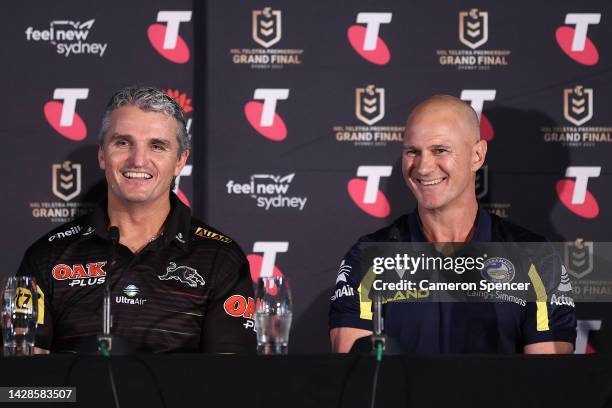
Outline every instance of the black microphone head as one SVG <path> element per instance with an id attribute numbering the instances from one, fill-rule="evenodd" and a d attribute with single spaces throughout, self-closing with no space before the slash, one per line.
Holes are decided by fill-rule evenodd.
<path id="1" fill-rule="evenodd" d="M 108 231 L 110 239 L 114 245 L 117 245 L 120 239 L 120 231 L 118 227 L 116 226 L 111 226 Z"/>

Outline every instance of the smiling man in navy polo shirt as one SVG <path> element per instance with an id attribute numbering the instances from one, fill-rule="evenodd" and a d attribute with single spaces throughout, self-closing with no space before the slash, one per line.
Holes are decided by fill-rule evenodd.
<path id="1" fill-rule="evenodd" d="M 359 244 L 366 242 L 542 242 L 543 238 L 518 226 L 502 220 L 479 208 L 475 191 L 475 174 L 484 163 L 487 150 L 487 141 L 480 140 L 479 123 L 476 113 L 468 104 L 452 96 L 436 95 L 420 103 L 412 112 L 407 120 L 402 157 L 402 168 L 404 179 L 418 202 L 416 211 L 399 218 L 391 225 L 361 238 L 343 259 L 337 279 L 335 295 L 331 298 L 330 333 L 332 348 L 335 352 L 348 352 L 356 340 L 372 334 L 371 309 L 360 302 L 359 287 L 363 277 Z M 535 354 L 572 353 L 576 334 L 576 322 L 573 306 L 552 304 L 536 305 L 533 301 L 524 305 L 513 303 L 405 303 L 389 302 L 384 306 L 385 332 L 398 340 L 404 351 L 420 353 L 522 353 Z"/>

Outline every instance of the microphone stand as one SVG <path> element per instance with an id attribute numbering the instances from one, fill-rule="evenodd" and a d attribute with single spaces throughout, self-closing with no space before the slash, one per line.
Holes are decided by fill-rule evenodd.
<path id="1" fill-rule="evenodd" d="M 116 256 L 116 250 L 119 242 L 120 234 L 118 227 L 114 226 L 111 226 L 108 232 L 112 243 L 110 261 L 109 267 L 107 268 L 108 272 L 106 276 L 104 292 L 102 313 L 103 311 L 102 334 L 97 336 L 98 346 L 98 352 L 106 356 L 110 355 L 112 348 L 112 343 L 113 337 L 110 332 L 112 326 L 111 303 L 111 296 L 110 273 L 114 265 Z"/>

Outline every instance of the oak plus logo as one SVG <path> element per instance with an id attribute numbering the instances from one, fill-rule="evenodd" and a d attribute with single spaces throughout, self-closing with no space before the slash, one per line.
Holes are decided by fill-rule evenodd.
<path id="1" fill-rule="evenodd" d="M 570 125 L 557 126 L 553 127 L 541 127 L 543 138 L 546 143 L 559 143 L 567 147 L 593 147 L 612 142 L 612 126 L 599 123 L 586 126 L 594 117 L 595 109 L 595 89 L 577 85 L 575 87 L 563 89 L 562 104 L 563 117 Z"/>
<path id="2" fill-rule="evenodd" d="M 179 35 L 181 24 L 191 21 L 192 11 L 158 11 L 156 22 L 147 28 L 147 35 L 150 42 L 154 49 L 162 56 L 173 63 L 182 64 L 187 63 L 190 59 L 190 51 L 184 39 Z"/>
<path id="3" fill-rule="evenodd" d="M 49 23 L 49 28 L 41 30 L 35 29 L 31 26 L 25 30 L 26 41 L 42 42 L 47 42 L 55 47 L 57 53 L 66 57 L 77 55 L 97 55 L 103 57 L 109 43 L 88 42 L 88 38 L 96 20 L 94 18 L 86 21 L 58 20 L 54 20 Z"/>
<path id="4" fill-rule="evenodd" d="M 281 41 L 283 33 L 283 12 L 280 10 L 274 10 L 270 7 L 265 7 L 261 10 L 253 10 L 251 16 L 251 36 L 254 43 L 263 48 L 233 48 L 229 51 L 232 58 L 232 62 L 237 65 L 248 65 L 253 69 L 281 69 L 288 65 L 300 65 L 304 50 L 297 48 L 271 48 Z"/>
<path id="5" fill-rule="evenodd" d="M 289 190 L 295 177 L 295 173 L 291 173 L 287 175 L 257 174 L 251 175 L 249 182 L 241 183 L 230 179 L 226 184 L 227 194 L 232 195 L 244 195 L 249 196 L 254 199 L 257 207 L 266 210 L 285 208 L 296 209 L 302 212 L 308 199 L 306 196 L 294 196 L 289 194 Z"/>
<path id="6" fill-rule="evenodd" d="M 284 275 L 280 269 L 276 265 L 276 259 L 279 253 L 280 254 L 288 252 L 289 246 L 289 242 L 281 241 L 256 241 L 253 246 L 253 254 L 249 254 L 247 257 L 249 263 L 251 275 L 253 282 L 257 282 L 260 277 L 283 277 Z M 263 255 L 258 255 L 260 253 Z"/>
<path id="7" fill-rule="evenodd" d="M 579 216 L 584 218 L 591 219 L 597 217 L 599 213 L 599 206 L 597 200 L 587 188 L 589 179 L 598 178 L 601 173 L 601 167 L 590 166 L 569 166 L 566 171 L 565 176 L 567 179 L 561 180 L 556 183 L 556 191 L 560 200 L 570 211 Z"/>
<path id="8" fill-rule="evenodd" d="M 53 196 L 62 201 L 53 201 L 31 202 L 29 204 L 33 218 L 42 219 L 46 219 L 49 221 L 63 223 L 68 222 L 75 218 L 86 214 L 92 211 L 97 204 L 72 201 L 82 193 L 82 165 L 79 163 L 74 163 L 70 161 L 65 161 L 61 163 L 56 163 L 51 165 L 51 191 Z"/>
<path id="9" fill-rule="evenodd" d="M 55 196 L 67 202 L 78 196 L 81 192 L 81 164 L 73 163 L 66 161 L 61 164 L 52 164 L 52 191 Z"/>
<path id="10" fill-rule="evenodd" d="M 481 139 L 488 141 L 492 140 L 494 136 L 494 130 L 492 125 L 488 118 L 483 113 L 483 109 L 485 101 L 494 101 L 496 96 L 496 90 L 492 89 L 478 90 L 471 89 L 461 90 L 460 99 L 469 102 L 471 106 L 477 114 L 480 125 L 480 133 Z"/>
<path id="11" fill-rule="evenodd" d="M 87 286 L 100 285 L 104 283 L 106 278 L 106 271 L 102 268 L 106 265 L 106 261 L 100 261 L 83 264 L 74 264 L 70 265 L 66 264 L 58 264 L 53 267 L 51 271 L 51 276 L 57 281 L 66 281 L 70 287 L 78 286 L 80 287 Z"/>
<path id="12" fill-rule="evenodd" d="M 250 124 L 258 133 L 267 138 L 274 141 L 283 141 L 287 136 L 287 128 L 281 116 L 276 113 L 277 102 L 288 99 L 289 95 L 289 89 L 268 89 L 260 88 L 254 90 L 253 101 L 248 102 L 244 107 L 244 112 L 247 119 Z M 261 99 L 263 102 L 256 102 Z"/>
<path id="13" fill-rule="evenodd" d="M 361 210 L 374 217 L 383 218 L 389 215 L 391 209 L 387 197 L 379 189 L 380 182 L 381 178 L 391 176 L 392 172 L 392 166 L 359 166 L 357 170 L 357 177 L 350 180 L 347 185 L 349 195 L 353 201 Z"/>
<path id="14" fill-rule="evenodd" d="M 385 89 L 371 84 L 364 87 L 355 89 L 355 117 L 362 124 L 337 125 L 332 128 L 337 142 L 347 142 L 351 143 L 355 146 L 385 146 L 391 142 L 403 142 L 404 126 L 374 126 L 378 123 L 385 117 Z"/>
<path id="15" fill-rule="evenodd" d="M 489 70 L 493 67 L 505 66 L 509 65 L 510 50 L 488 49 L 481 49 L 482 46 L 488 42 L 489 36 L 489 12 L 474 8 L 467 11 L 460 11 L 458 14 L 458 41 L 469 49 L 440 49 L 436 51 L 439 64 L 445 66 L 453 66 L 460 70 Z"/>
<path id="16" fill-rule="evenodd" d="M 568 13 L 565 17 L 565 26 L 558 27 L 555 34 L 557 43 L 564 53 L 573 60 L 583 65 L 592 66 L 596 64 L 599 60 L 599 53 L 596 46 L 588 37 L 588 30 L 590 26 L 599 24 L 601 20 L 601 13 Z"/>
<path id="17" fill-rule="evenodd" d="M 390 62 L 391 54 L 386 44 L 379 34 L 382 25 L 391 23 L 392 17 L 392 13 L 384 12 L 359 12 L 356 18 L 357 25 L 350 26 L 347 32 L 347 36 L 350 44 L 357 53 L 366 60 L 377 65 L 385 65 Z"/>
<path id="18" fill-rule="evenodd" d="M 191 130 L 192 126 L 192 119 L 189 114 L 193 111 L 192 103 L 192 99 L 187 96 L 187 94 L 178 90 L 167 89 L 162 91 L 175 100 L 182 108 L 186 121 L 186 129 L 190 141 L 192 138 Z M 182 202 L 190 208 L 190 202 L 186 194 L 180 188 L 181 177 L 188 177 L 192 175 L 193 165 L 191 164 L 186 164 L 179 174 L 175 179 L 173 191 Z M 191 160 L 191 154 L 188 160 Z"/>
<path id="19" fill-rule="evenodd" d="M 77 101 L 87 99 L 89 94 L 89 88 L 55 88 L 53 94 L 53 101 L 46 102 L 43 109 L 45 117 L 47 121 L 55 131 L 66 138 L 75 141 L 81 141 L 87 137 L 87 128 L 85 122 L 76 112 Z"/>

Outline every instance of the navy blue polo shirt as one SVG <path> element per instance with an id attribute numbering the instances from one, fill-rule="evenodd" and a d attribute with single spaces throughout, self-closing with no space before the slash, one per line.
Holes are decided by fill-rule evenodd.
<path id="1" fill-rule="evenodd" d="M 541 321 L 542 315 L 537 316 L 535 302 L 528 302 L 524 305 L 511 302 L 498 303 L 486 302 L 453 303 L 433 302 L 387 302 L 383 309 L 386 334 L 398 340 L 403 350 L 409 353 L 521 353 L 525 345 L 539 342 L 556 341 L 575 342 L 576 326 L 574 307 L 566 305 L 546 304 L 546 322 Z M 427 242 L 416 211 L 399 218 L 391 225 L 361 238 L 351 249 L 341 262 L 336 281 L 336 287 L 332 297 L 329 318 L 330 328 L 349 327 L 372 330 L 371 303 L 361 304 L 358 291 L 362 278 L 359 244 L 365 242 Z M 527 230 L 479 209 L 473 242 L 543 242 L 543 238 Z"/>

